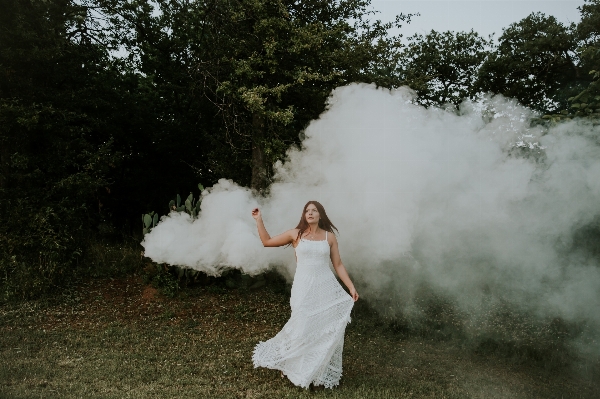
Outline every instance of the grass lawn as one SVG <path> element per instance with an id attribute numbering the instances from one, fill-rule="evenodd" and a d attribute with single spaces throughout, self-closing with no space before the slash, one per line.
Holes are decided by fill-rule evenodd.
<path id="1" fill-rule="evenodd" d="M 217 285 L 187 289 L 174 299 L 166 298 L 136 276 L 121 279 L 93 280 L 66 293 L 59 300 L 19 302 L 0 306 L 0 398 L 299 398 L 310 397 L 347 398 L 600 398 L 600 376 L 580 376 L 573 368 L 551 369 L 529 364 L 520 364 L 498 355 L 483 356 L 462 348 L 458 343 L 429 340 L 417 337 L 401 338 L 373 315 L 357 306 L 352 322 L 347 328 L 344 356 L 344 374 L 339 388 L 312 393 L 294 386 L 273 370 L 252 368 L 251 356 L 254 345 L 275 335 L 286 321 L 290 314 L 288 294 L 267 286 L 255 291 L 227 290 Z"/>

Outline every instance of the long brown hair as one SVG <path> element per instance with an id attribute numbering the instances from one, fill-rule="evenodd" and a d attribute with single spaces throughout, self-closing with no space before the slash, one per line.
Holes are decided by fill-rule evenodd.
<path id="1" fill-rule="evenodd" d="M 327 215 L 323 206 L 317 201 L 308 201 L 303 209 L 301 218 L 299 223 L 295 229 L 299 229 L 298 235 L 296 240 L 301 239 L 302 235 L 309 227 L 305 214 L 308 206 L 311 204 L 315 205 L 320 216 L 318 227 L 335 235 L 334 229 L 339 232 L 338 230 L 329 219 Z"/>

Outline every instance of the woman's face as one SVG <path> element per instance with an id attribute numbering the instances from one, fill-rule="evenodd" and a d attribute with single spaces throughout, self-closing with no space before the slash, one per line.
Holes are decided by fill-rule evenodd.
<path id="1" fill-rule="evenodd" d="M 315 205 L 311 203 L 306 209 L 305 214 L 306 219 L 309 224 L 314 223 L 318 223 L 320 218 L 319 212 L 318 211 Z"/>

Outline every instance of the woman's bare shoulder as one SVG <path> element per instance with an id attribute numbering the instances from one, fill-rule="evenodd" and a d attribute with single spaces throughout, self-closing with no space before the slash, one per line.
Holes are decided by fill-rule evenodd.
<path id="1" fill-rule="evenodd" d="M 330 245 L 338 244 L 337 243 L 337 239 L 336 235 L 332 232 L 328 232 L 327 235 L 327 240 Z"/>

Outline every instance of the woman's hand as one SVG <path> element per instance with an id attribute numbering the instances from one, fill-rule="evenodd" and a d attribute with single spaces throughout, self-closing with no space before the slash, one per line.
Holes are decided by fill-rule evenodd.
<path id="1" fill-rule="evenodd" d="M 359 299 L 359 296 L 355 288 L 353 286 L 350 290 L 350 294 L 355 302 Z"/>
<path id="2" fill-rule="evenodd" d="M 261 218 L 261 213 L 259 209 L 258 208 L 254 208 L 252 211 L 252 216 L 255 220 L 259 220 L 257 219 Z"/>

